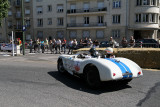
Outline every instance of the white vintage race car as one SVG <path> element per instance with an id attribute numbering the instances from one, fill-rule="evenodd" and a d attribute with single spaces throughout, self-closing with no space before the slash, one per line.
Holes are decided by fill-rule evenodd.
<path id="1" fill-rule="evenodd" d="M 114 81 L 112 80 L 118 81 L 122 81 L 119 83 L 127 84 L 134 78 L 141 77 L 143 74 L 141 68 L 134 62 L 128 59 L 119 57 L 115 58 L 103 58 L 99 56 L 100 57 L 92 58 L 91 56 L 84 54 L 78 54 L 74 55 L 60 55 L 57 62 L 57 67 L 59 72 L 62 73 L 67 72 L 73 75 L 83 76 L 90 87 L 99 87 L 102 81 Z"/>

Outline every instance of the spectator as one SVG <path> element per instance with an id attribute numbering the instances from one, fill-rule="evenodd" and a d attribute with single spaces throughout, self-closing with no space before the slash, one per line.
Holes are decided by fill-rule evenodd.
<path id="1" fill-rule="evenodd" d="M 58 50 L 60 51 L 57 53 L 61 54 L 61 40 L 59 38 L 56 42 L 57 48 L 56 53 L 56 55 Z"/>
<path id="2" fill-rule="evenodd" d="M 134 40 L 133 36 L 131 36 L 130 39 L 129 43 L 130 47 L 134 47 L 135 45 L 135 38 Z"/>
<path id="3" fill-rule="evenodd" d="M 38 50 L 38 53 L 40 53 L 40 42 L 39 37 L 36 42 Z"/>
<path id="4" fill-rule="evenodd" d="M 57 46 L 56 39 L 53 39 L 52 43 L 52 47 L 53 51 L 52 49 L 53 53 L 54 53 L 55 50 L 57 53 Z"/>
<path id="5" fill-rule="evenodd" d="M 71 52 L 72 54 L 72 49 L 73 41 L 74 40 L 70 39 L 68 46 L 69 49 L 68 54 Z"/>
<path id="6" fill-rule="evenodd" d="M 42 52 L 43 54 L 45 50 L 44 42 L 41 38 L 40 44 Z"/>
<path id="7" fill-rule="evenodd" d="M 109 44 L 111 48 L 118 47 L 120 45 L 111 37 L 110 36 Z"/>
<path id="8" fill-rule="evenodd" d="M 71 54 L 73 53 L 74 52 L 72 51 L 77 49 L 77 44 L 78 44 L 76 39 L 73 40 L 72 48 L 73 46 Z"/>
<path id="9" fill-rule="evenodd" d="M 66 40 L 67 39 L 63 38 L 62 43 L 62 48 L 61 49 L 63 53 L 63 50 L 65 55 L 66 50 Z"/>
<path id="10" fill-rule="evenodd" d="M 127 46 L 127 41 L 125 37 L 124 36 L 121 42 L 123 48 L 126 48 Z"/>
<path id="11" fill-rule="evenodd" d="M 99 43 L 97 39 L 93 42 L 93 47 L 98 48 L 99 48 Z"/>
<path id="12" fill-rule="evenodd" d="M 53 43 L 51 39 L 49 42 L 49 48 L 51 52 L 52 55 L 53 52 Z"/>
<path id="13" fill-rule="evenodd" d="M 78 43 L 79 48 L 83 48 L 84 47 L 83 44 L 83 39 L 80 39 L 79 45 Z"/>
<path id="14" fill-rule="evenodd" d="M 93 43 L 91 39 L 89 38 L 88 42 L 88 46 L 89 48 L 93 47 Z"/>
<path id="15" fill-rule="evenodd" d="M 86 37 L 83 43 L 85 48 L 89 47 L 88 46 L 88 39 Z"/>
<path id="16" fill-rule="evenodd" d="M 48 53 L 49 43 L 47 37 L 45 40 L 45 50 L 46 48 Z"/>
<path id="17" fill-rule="evenodd" d="M 33 42 L 31 38 L 29 44 L 30 49 L 30 53 L 32 53 Z"/>

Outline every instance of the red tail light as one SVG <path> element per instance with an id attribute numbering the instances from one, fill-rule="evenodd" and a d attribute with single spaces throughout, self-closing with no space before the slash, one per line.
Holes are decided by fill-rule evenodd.
<path id="1" fill-rule="evenodd" d="M 113 76 L 116 76 L 116 73 L 113 73 Z"/>
<path id="2" fill-rule="evenodd" d="M 141 75 L 141 72 L 138 72 L 138 75 Z"/>

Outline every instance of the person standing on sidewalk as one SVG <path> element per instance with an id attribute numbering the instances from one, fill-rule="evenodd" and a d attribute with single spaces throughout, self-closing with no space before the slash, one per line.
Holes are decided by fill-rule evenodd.
<path id="1" fill-rule="evenodd" d="M 30 49 L 30 53 L 32 53 L 33 42 L 31 38 L 29 44 Z"/>
<path id="2" fill-rule="evenodd" d="M 65 37 L 62 41 L 62 49 L 61 47 L 63 53 L 63 50 L 65 55 L 66 50 L 66 41 Z"/>
<path id="3" fill-rule="evenodd" d="M 73 47 L 72 48 L 73 44 L 73 40 L 71 38 L 68 44 L 68 49 L 69 47 L 68 55 L 70 52 L 73 53 L 71 52 Z"/>
<path id="4" fill-rule="evenodd" d="M 49 42 L 49 48 L 51 52 L 52 55 L 53 52 L 53 43 L 51 39 Z"/>
<path id="5" fill-rule="evenodd" d="M 40 42 L 39 37 L 36 42 L 36 43 L 38 47 L 38 53 L 40 53 Z"/>
<path id="6" fill-rule="evenodd" d="M 56 55 L 58 50 L 60 51 L 57 53 L 61 54 L 61 40 L 59 38 L 56 42 L 57 46 Z"/>

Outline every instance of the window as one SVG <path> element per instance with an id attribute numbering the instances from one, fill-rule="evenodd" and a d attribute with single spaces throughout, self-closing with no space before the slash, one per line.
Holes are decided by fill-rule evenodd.
<path id="1" fill-rule="evenodd" d="M 48 5 L 48 12 L 51 12 L 52 10 L 52 5 Z"/>
<path id="2" fill-rule="evenodd" d="M 10 9 L 8 12 L 9 17 L 10 16 L 12 15 L 12 11 Z"/>
<path id="3" fill-rule="evenodd" d="M 42 39 L 43 39 L 43 31 L 38 31 L 37 34 L 37 38 Z"/>
<path id="4" fill-rule="evenodd" d="M 115 38 L 119 38 L 120 36 L 120 30 L 112 30 L 112 37 Z"/>
<path id="5" fill-rule="evenodd" d="M 60 4 L 58 5 L 57 6 L 57 12 L 59 13 L 63 13 L 63 6 L 64 5 Z"/>
<path id="6" fill-rule="evenodd" d="M 137 0 L 137 6 L 143 5 L 142 4 L 142 0 Z"/>
<path id="7" fill-rule="evenodd" d="M 37 9 L 37 13 L 40 14 L 44 11 L 43 10 L 42 6 L 38 6 Z"/>
<path id="8" fill-rule="evenodd" d="M 104 22 L 104 17 L 102 16 L 98 16 L 98 24 L 103 24 Z"/>
<path id="9" fill-rule="evenodd" d="M 89 12 L 89 3 L 84 3 L 83 8 L 84 8 L 84 12 Z"/>
<path id="10" fill-rule="evenodd" d="M 136 22 L 141 22 L 141 14 L 136 14 Z"/>
<path id="11" fill-rule="evenodd" d="M 98 10 L 100 10 L 104 8 L 104 3 L 105 2 L 101 1 L 99 2 L 98 3 Z"/>
<path id="12" fill-rule="evenodd" d="M 25 9 L 25 14 L 30 14 L 30 9 Z"/>
<path id="13" fill-rule="evenodd" d="M 62 31 L 57 31 L 57 36 L 60 40 L 61 39 L 64 37 L 64 32 Z"/>
<path id="14" fill-rule="evenodd" d="M 70 31 L 70 37 L 71 39 L 75 39 L 77 36 L 77 35 L 76 31 Z"/>
<path id="15" fill-rule="evenodd" d="M 90 36 L 90 32 L 86 30 L 87 31 L 83 31 L 83 38 L 89 38 Z"/>
<path id="16" fill-rule="evenodd" d="M 43 25 L 43 19 L 37 19 L 37 25 L 38 27 L 42 27 Z"/>
<path id="17" fill-rule="evenodd" d="M 149 22 L 149 14 L 143 14 L 143 22 Z"/>
<path id="18" fill-rule="evenodd" d="M 63 26 L 63 18 L 59 18 L 57 19 L 58 23 L 56 23 L 60 26 Z"/>
<path id="19" fill-rule="evenodd" d="M 25 0 L 25 2 L 30 2 L 30 0 Z"/>
<path id="20" fill-rule="evenodd" d="M 8 28 L 12 28 L 12 21 L 8 21 Z"/>
<path id="21" fill-rule="evenodd" d="M 156 5 L 156 1 L 155 0 L 151 0 L 150 4 L 151 2 L 151 5 Z"/>
<path id="22" fill-rule="evenodd" d="M 97 30 L 96 35 L 97 38 L 100 39 L 104 38 L 104 31 L 102 30 Z"/>
<path id="23" fill-rule="evenodd" d="M 26 20 L 26 27 L 30 27 L 31 26 L 30 21 L 31 20 Z"/>
<path id="24" fill-rule="evenodd" d="M 84 17 L 84 24 L 87 25 L 89 24 L 89 17 Z"/>
<path id="25" fill-rule="evenodd" d="M 112 16 L 113 18 L 113 23 L 120 23 L 120 15 L 114 15 Z"/>
<path id="26" fill-rule="evenodd" d="M 113 2 L 113 8 L 120 8 L 121 6 L 121 1 L 120 0 L 116 0 L 114 1 Z"/>
<path id="27" fill-rule="evenodd" d="M 149 0 L 143 0 L 143 5 L 149 5 Z"/>
<path id="28" fill-rule="evenodd" d="M 75 4 L 71 4 L 71 11 L 69 12 L 73 13 L 76 13 L 76 5 Z"/>
<path id="29" fill-rule="evenodd" d="M 48 25 L 52 25 L 52 18 L 48 18 Z"/>

